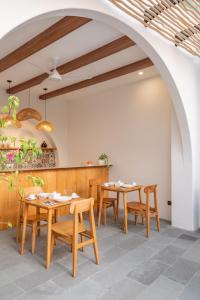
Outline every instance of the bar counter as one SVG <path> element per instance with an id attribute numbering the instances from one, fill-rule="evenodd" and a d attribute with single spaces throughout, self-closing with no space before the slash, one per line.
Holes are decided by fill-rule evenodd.
<path id="1" fill-rule="evenodd" d="M 84 198 L 88 197 L 89 191 L 89 179 L 97 179 L 99 178 L 103 181 L 108 181 L 109 175 L 109 167 L 107 166 L 91 165 L 93 166 L 67 166 L 50 168 L 32 169 L 28 169 L 20 170 L 19 178 L 21 183 L 20 185 L 24 187 L 28 187 L 32 185 L 27 179 L 28 175 L 41 177 L 44 181 L 45 184 L 43 188 L 45 192 L 51 192 L 56 191 L 63 194 L 69 195 L 73 192 L 75 192 Z M 4 225 L 8 222 L 12 223 L 14 227 L 16 223 L 19 194 L 15 190 L 8 191 L 8 186 L 4 182 L 0 182 L 0 230 L 7 228 L 8 227 Z M 14 172 L 11 170 L 7 170 L 6 173 Z M 5 174 L 5 171 L 1 172 Z M 64 211 L 61 212 L 63 215 Z"/>

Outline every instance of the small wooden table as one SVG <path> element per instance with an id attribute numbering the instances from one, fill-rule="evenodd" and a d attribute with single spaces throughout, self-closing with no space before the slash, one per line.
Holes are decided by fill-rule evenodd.
<path id="1" fill-rule="evenodd" d="M 21 255 L 24 255 L 25 249 L 24 249 L 26 234 L 27 219 L 29 206 L 37 207 L 36 208 L 36 213 L 39 213 L 40 209 L 43 209 L 47 211 L 48 218 L 47 231 L 47 240 L 46 259 L 46 268 L 48 269 L 50 265 L 51 251 L 51 241 L 52 221 L 53 211 L 55 211 L 55 216 L 57 216 L 57 211 L 58 209 L 63 207 L 68 206 L 73 202 L 79 200 L 81 200 L 81 198 L 74 199 L 64 202 L 57 202 L 53 199 L 49 199 L 39 198 L 40 199 L 32 200 L 21 200 L 24 204 L 24 217 L 22 229 L 21 251 Z M 44 203 L 47 201 L 55 202 L 55 205 L 49 206 Z"/>
<path id="2" fill-rule="evenodd" d="M 126 188 L 115 186 L 117 185 L 107 186 L 101 185 L 100 190 L 100 204 L 98 216 L 98 226 L 100 225 L 101 221 L 101 214 L 103 202 L 104 194 L 104 192 L 116 192 L 117 194 L 118 200 L 121 192 L 123 194 L 123 198 L 124 214 L 124 221 L 123 228 L 125 233 L 129 232 L 128 231 L 127 222 L 127 193 L 138 191 L 139 195 L 139 199 L 141 199 L 141 194 L 142 186 L 140 185 Z"/>

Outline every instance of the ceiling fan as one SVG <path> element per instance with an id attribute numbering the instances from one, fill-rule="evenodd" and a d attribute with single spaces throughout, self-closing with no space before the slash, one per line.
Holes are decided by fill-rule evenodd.
<path id="1" fill-rule="evenodd" d="M 48 74 L 49 75 L 48 78 L 44 79 L 44 81 L 47 80 L 58 81 L 62 81 L 63 79 L 67 74 L 65 75 L 61 75 L 57 69 L 59 60 L 59 57 L 54 57 L 52 60 L 52 67 L 48 70 L 49 69 L 45 69 L 34 63 L 30 61 L 28 63 L 37 68 L 44 73 Z M 86 74 L 88 75 L 70 75 L 70 78 L 77 79 L 91 79 L 93 76 Z"/>

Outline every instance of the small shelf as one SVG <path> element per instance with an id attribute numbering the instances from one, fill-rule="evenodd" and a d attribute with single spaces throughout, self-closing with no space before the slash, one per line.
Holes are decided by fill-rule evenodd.
<path id="1" fill-rule="evenodd" d="M 17 147 L 4 148 L 0 147 L 0 151 L 4 150 L 4 151 L 19 150 L 21 149 Z M 54 151 L 58 150 L 56 148 L 52 148 L 46 147 L 48 148 L 42 147 L 41 148 L 43 150 L 50 151 Z"/>

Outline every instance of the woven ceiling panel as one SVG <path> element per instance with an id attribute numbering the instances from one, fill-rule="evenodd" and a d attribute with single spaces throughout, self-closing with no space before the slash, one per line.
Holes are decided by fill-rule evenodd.
<path id="1" fill-rule="evenodd" d="M 175 44 L 175 46 L 179 46 L 183 48 L 192 54 L 200 57 L 200 0 L 108 0 L 119 8 L 142 23 L 146 27 L 148 27 L 154 30 Z"/>

